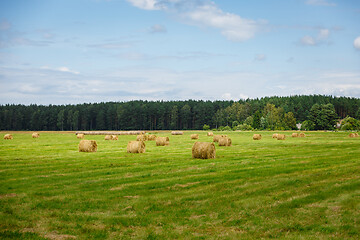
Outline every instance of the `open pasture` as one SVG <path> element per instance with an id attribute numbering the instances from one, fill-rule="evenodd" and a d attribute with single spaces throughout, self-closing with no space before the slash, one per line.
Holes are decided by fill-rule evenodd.
<path id="1" fill-rule="evenodd" d="M 72 133 L 40 132 L 40 138 L 32 138 L 32 132 L 12 132 L 13 140 L 0 140 L 0 238 L 19 239 L 208 239 L 245 239 L 268 238 L 308 239 L 359 239 L 360 233 L 360 138 L 349 138 L 346 132 L 306 132 L 306 138 L 291 138 L 291 132 L 278 132 L 286 135 L 286 140 L 280 141 L 272 138 L 273 132 L 261 132 L 262 140 L 252 140 L 254 132 L 220 132 L 231 137 L 232 147 L 219 147 L 216 142 L 216 159 L 192 159 L 191 149 L 195 141 L 212 142 L 213 137 L 202 131 L 185 131 L 183 135 L 171 135 L 170 131 L 155 133 L 156 135 L 170 138 L 170 145 L 156 146 L 155 141 L 146 141 L 146 153 L 137 154 L 127 153 L 127 142 L 136 140 L 136 136 L 118 136 L 118 141 L 105 141 L 102 135 L 85 135 L 84 139 L 96 140 L 98 147 L 96 153 L 78 152 L 79 139 Z M 199 134 L 199 140 L 191 140 L 190 134 Z"/>

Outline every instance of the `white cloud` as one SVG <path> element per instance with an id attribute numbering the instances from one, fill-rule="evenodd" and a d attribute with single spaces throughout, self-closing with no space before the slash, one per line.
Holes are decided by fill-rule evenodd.
<path id="1" fill-rule="evenodd" d="M 336 4 L 331 2 L 329 2 L 326 0 L 307 0 L 306 3 L 307 5 L 322 6 L 336 6 Z"/>
<path id="2" fill-rule="evenodd" d="M 129 2 L 134 6 L 140 8 L 140 9 L 149 10 L 159 10 L 162 8 L 156 3 L 159 1 L 155 0 L 126 0 Z"/>
<path id="3" fill-rule="evenodd" d="M 320 29 L 318 33 L 317 37 L 313 37 L 308 35 L 305 36 L 300 39 L 300 44 L 303 45 L 310 46 L 314 46 L 318 45 L 322 43 L 326 43 L 330 35 L 330 30 L 328 29 Z"/>
<path id="4" fill-rule="evenodd" d="M 330 33 L 329 29 L 320 29 L 318 36 L 318 40 L 324 40 L 328 38 L 330 34 Z"/>
<path id="5" fill-rule="evenodd" d="M 266 59 L 266 55 L 262 54 L 258 54 L 255 56 L 255 60 L 258 61 L 265 61 Z"/>
<path id="6" fill-rule="evenodd" d="M 68 73 L 76 74 L 76 75 L 80 73 L 77 71 L 70 70 L 69 68 L 64 66 L 56 68 L 51 68 L 47 66 L 42 66 L 41 69 L 46 70 L 56 71 Z"/>
<path id="7" fill-rule="evenodd" d="M 267 24 L 265 21 L 257 21 L 243 18 L 235 14 L 222 11 L 214 2 L 202 0 L 194 1 L 166 0 L 161 1 L 159 0 L 126 0 L 134 6 L 146 10 L 163 10 L 178 17 L 188 24 L 197 26 L 214 28 L 220 30 L 221 34 L 231 41 L 244 41 L 252 38 L 260 29 L 261 25 Z"/>
<path id="8" fill-rule="evenodd" d="M 301 38 L 301 44 L 306 45 L 312 46 L 316 45 L 316 42 L 314 38 L 310 36 L 303 36 L 305 37 Z"/>
<path id="9" fill-rule="evenodd" d="M 166 27 L 162 25 L 158 24 L 156 24 L 151 27 L 149 32 L 152 33 L 166 33 L 167 31 Z"/>
<path id="10" fill-rule="evenodd" d="M 354 40 L 354 44 L 353 42 L 355 48 L 359 50 L 360 50 L 360 36 L 358 37 Z"/>

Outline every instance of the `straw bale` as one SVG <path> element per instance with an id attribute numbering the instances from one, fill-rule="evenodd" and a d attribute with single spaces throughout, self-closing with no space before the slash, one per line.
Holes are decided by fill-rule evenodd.
<path id="1" fill-rule="evenodd" d="M 156 140 L 156 146 L 162 146 L 169 145 L 169 137 L 157 137 Z"/>
<path id="2" fill-rule="evenodd" d="M 148 141 L 155 141 L 157 136 L 155 135 L 148 135 L 147 138 Z"/>
<path id="3" fill-rule="evenodd" d="M 112 135 L 106 135 L 104 139 L 107 140 L 112 140 Z"/>
<path id="4" fill-rule="evenodd" d="M 77 134 L 77 138 L 79 139 L 83 139 L 84 138 L 84 134 L 79 134 L 81 133 Z"/>
<path id="5" fill-rule="evenodd" d="M 261 134 L 254 134 L 253 136 L 253 140 L 261 140 L 262 137 Z"/>
<path id="6" fill-rule="evenodd" d="M 351 138 L 355 138 L 356 137 L 355 133 L 350 133 L 349 136 Z"/>
<path id="7" fill-rule="evenodd" d="M 227 137 L 227 135 L 213 135 L 213 142 L 218 142 L 221 137 Z"/>
<path id="8" fill-rule="evenodd" d="M 278 134 L 277 139 L 278 140 L 285 140 L 286 136 L 283 134 Z"/>
<path id="9" fill-rule="evenodd" d="M 9 140 L 13 139 L 13 136 L 10 134 L 5 134 L 4 137 L 4 139 Z"/>
<path id="10" fill-rule="evenodd" d="M 111 138 L 112 136 L 112 140 L 118 140 L 118 136 L 116 135 L 112 135 Z"/>
<path id="11" fill-rule="evenodd" d="M 138 141 L 147 141 L 148 140 L 148 136 L 143 134 L 139 135 L 138 135 L 136 139 Z"/>
<path id="12" fill-rule="evenodd" d="M 142 141 L 129 141 L 127 147 L 127 152 L 130 153 L 145 153 L 145 143 Z"/>
<path id="13" fill-rule="evenodd" d="M 276 133 L 272 135 L 272 138 L 277 138 L 278 136 L 278 134 Z"/>
<path id="14" fill-rule="evenodd" d="M 35 132 L 33 133 L 32 134 L 32 138 L 39 138 L 40 136 L 40 134 L 36 132 Z"/>
<path id="15" fill-rule="evenodd" d="M 232 144 L 232 142 L 230 138 L 228 137 L 221 137 L 218 142 L 219 146 L 231 146 Z"/>
<path id="16" fill-rule="evenodd" d="M 192 148 L 192 157 L 195 158 L 207 159 L 211 158 L 215 158 L 216 152 L 214 143 L 204 142 L 195 142 Z"/>
<path id="17" fill-rule="evenodd" d="M 306 137 L 305 133 L 301 132 L 299 135 L 299 137 Z"/>
<path id="18" fill-rule="evenodd" d="M 358 133 L 354 133 L 355 135 L 355 137 L 359 137 L 359 134 Z"/>
<path id="19" fill-rule="evenodd" d="M 96 152 L 97 150 L 97 144 L 95 140 L 81 140 L 79 144 L 79 152 Z"/>
<path id="20" fill-rule="evenodd" d="M 209 132 L 208 131 L 207 136 L 213 136 L 213 132 Z"/>
<path id="21" fill-rule="evenodd" d="M 172 131 L 171 134 L 174 135 L 183 135 L 183 132 L 181 131 Z"/>
<path id="22" fill-rule="evenodd" d="M 299 134 L 297 133 L 292 133 L 292 137 L 299 137 Z"/>
<path id="23" fill-rule="evenodd" d="M 199 138 L 198 134 L 191 134 L 191 139 L 198 139 Z"/>

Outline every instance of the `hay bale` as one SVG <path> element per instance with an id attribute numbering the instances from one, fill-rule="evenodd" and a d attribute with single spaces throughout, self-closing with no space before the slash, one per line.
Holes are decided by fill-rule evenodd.
<path id="1" fill-rule="evenodd" d="M 253 136 L 253 140 L 261 140 L 262 137 L 261 134 L 254 134 Z"/>
<path id="2" fill-rule="evenodd" d="M 32 138 L 39 138 L 40 134 L 36 132 L 32 133 Z"/>
<path id="3" fill-rule="evenodd" d="M 79 144 L 79 152 L 96 152 L 97 150 L 97 144 L 95 140 L 81 140 Z"/>
<path id="4" fill-rule="evenodd" d="M 299 135 L 299 137 L 306 137 L 305 133 L 301 132 Z"/>
<path id="5" fill-rule="evenodd" d="M 136 141 L 147 141 L 148 140 L 148 136 L 146 135 L 140 134 L 142 135 L 138 135 L 136 139 Z"/>
<path id="6" fill-rule="evenodd" d="M 127 147 L 127 152 L 130 153 L 145 153 L 145 143 L 142 141 L 129 141 Z"/>
<path id="7" fill-rule="evenodd" d="M 174 135 L 183 135 L 183 132 L 181 131 L 172 131 L 171 134 Z"/>
<path id="8" fill-rule="evenodd" d="M 221 137 L 218 142 L 219 146 L 231 146 L 232 144 L 232 142 L 230 138 L 228 137 Z"/>
<path id="9" fill-rule="evenodd" d="M 349 136 L 351 138 L 355 138 L 356 137 L 355 133 L 350 133 Z"/>
<path id="10" fill-rule="evenodd" d="M 77 138 L 79 139 L 83 139 L 84 138 L 84 134 L 79 133 L 78 135 L 77 133 Z"/>
<path id="11" fill-rule="evenodd" d="M 4 139 L 9 140 L 13 139 L 13 136 L 10 134 L 5 134 L 4 137 Z"/>
<path id="12" fill-rule="evenodd" d="M 111 138 L 112 136 L 112 140 L 118 140 L 118 136 L 116 135 L 112 135 Z"/>
<path id="13" fill-rule="evenodd" d="M 299 134 L 297 133 L 292 133 L 292 137 L 299 137 Z"/>
<path id="14" fill-rule="evenodd" d="M 283 134 L 278 134 L 277 139 L 278 140 L 285 140 L 286 136 Z"/>
<path id="15" fill-rule="evenodd" d="M 147 138 L 148 141 L 155 141 L 157 137 L 156 135 L 148 135 Z"/>
<path id="16" fill-rule="evenodd" d="M 209 132 L 208 131 L 207 136 L 213 136 L 213 132 Z"/>
<path id="17" fill-rule="evenodd" d="M 198 139 L 199 138 L 198 134 L 191 134 L 191 139 Z"/>
<path id="18" fill-rule="evenodd" d="M 112 135 L 106 135 L 104 139 L 107 140 L 112 140 Z"/>
<path id="19" fill-rule="evenodd" d="M 162 146 L 169 145 L 169 137 L 157 137 L 156 140 L 156 146 Z"/>
<path id="20" fill-rule="evenodd" d="M 359 134 L 358 133 L 354 133 L 355 135 L 355 137 L 359 137 Z"/>
<path id="21" fill-rule="evenodd" d="M 227 137 L 227 135 L 214 135 L 213 138 L 213 142 L 218 142 L 221 137 Z"/>
<path id="22" fill-rule="evenodd" d="M 199 158 L 204 159 L 215 158 L 216 152 L 214 143 L 204 142 L 195 142 L 192 148 L 192 158 Z"/>
<path id="23" fill-rule="evenodd" d="M 277 138 L 278 136 L 278 134 L 276 133 L 272 135 L 272 138 Z"/>

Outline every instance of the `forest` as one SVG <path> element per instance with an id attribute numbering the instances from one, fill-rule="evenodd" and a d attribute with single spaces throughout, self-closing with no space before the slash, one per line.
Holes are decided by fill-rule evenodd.
<path id="1" fill-rule="evenodd" d="M 346 130 L 355 130 L 360 128 L 360 99 L 356 98 L 318 95 L 297 95 L 285 97 L 265 97 L 258 99 L 251 99 L 235 101 L 207 101 L 197 100 L 175 101 L 144 101 L 140 100 L 124 102 L 88 103 L 73 105 L 18 105 L 12 104 L 0 105 L 0 130 L 35 130 L 39 131 L 92 130 L 171 130 L 175 129 L 188 130 L 216 129 L 221 130 L 287 130 L 296 129 L 296 124 L 301 123 L 304 130 L 332 130 L 338 121 L 345 119 L 341 127 Z"/>

